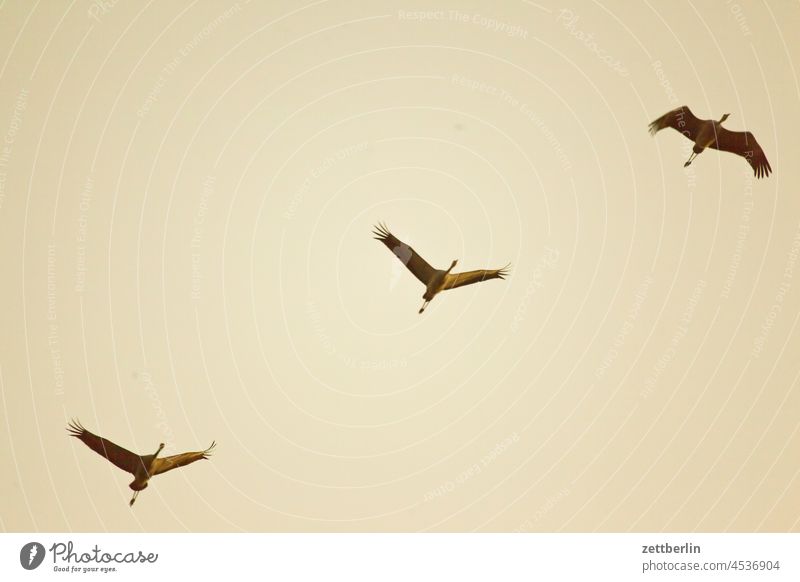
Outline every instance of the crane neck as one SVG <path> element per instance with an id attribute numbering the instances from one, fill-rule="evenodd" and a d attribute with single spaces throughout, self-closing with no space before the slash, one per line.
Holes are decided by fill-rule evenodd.
<path id="1" fill-rule="evenodd" d="M 153 456 L 153 460 L 155 460 L 158 456 L 164 447 L 165 447 L 164 443 L 160 443 L 158 448 L 154 454 Z"/>

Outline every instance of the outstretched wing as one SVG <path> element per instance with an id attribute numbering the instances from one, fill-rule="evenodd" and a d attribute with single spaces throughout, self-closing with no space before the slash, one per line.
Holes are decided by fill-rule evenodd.
<path id="1" fill-rule="evenodd" d="M 119 446 L 107 439 L 98 436 L 85 429 L 78 420 L 70 420 L 68 427 L 68 431 L 70 435 L 79 439 L 90 448 L 119 468 L 128 472 L 134 474 L 141 463 L 140 456 L 133 453 L 124 448 Z"/>
<path id="2" fill-rule="evenodd" d="M 649 124 L 649 131 L 653 135 L 660 130 L 665 128 L 670 127 L 681 133 L 693 141 L 695 140 L 703 122 L 695 116 L 687 106 L 681 106 L 671 111 L 670 111 Z"/>
<path id="3" fill-rule="evenodd" d="M 459 273 L 450 273 L 446 275 L 444 286 L 445 290 L 459 287 L 483 281 L 497 278 L 500 279 L 505 279 L 505 276 L 508 275 L 508 265 L 500 269 L 490 270 L 477 270 Z"/>
<path id="4" fill-rule="evenodd" d="M 710 147 L 720 150 L 737 154 L 745 158 L 754 170 L 754 175 L 759 178 L 768 176 L 772 170 L 770 165 L 762 149 L 754 137 L 752 133 L 731 131 L 721 127 L 716 136 L 716 143 L 712 143 Z"/>
<path id="5" fill-rule="evenodd" d="M 196 461 L 209 458 L 217 444 L 214 441 L 206 450 L 193 452 L 188 452 L 172 456 L 157 458 L 152 469 L 152 475 L 160 474 L 171 470 L 180 467 L 190 464 Z"/>
<path id="6" fill-rule="evenodd" d="M 423 284 L 427 285 L 436 270 L 428 264 L 414 249 L 404 243 L 391 234 L 385 224 L 379 223 L 373 232 L 376 239 L 384 243 L 395 255 Z"/>

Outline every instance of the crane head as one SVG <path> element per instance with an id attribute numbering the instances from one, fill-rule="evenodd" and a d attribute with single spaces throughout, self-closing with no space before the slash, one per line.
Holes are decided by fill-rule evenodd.
<path id="1" fill-rule="evenodd" d="M 729 113 L 725 113 L 721 118 L 719 122 L 719 123 L 723 123 L 730 115 Z"/>

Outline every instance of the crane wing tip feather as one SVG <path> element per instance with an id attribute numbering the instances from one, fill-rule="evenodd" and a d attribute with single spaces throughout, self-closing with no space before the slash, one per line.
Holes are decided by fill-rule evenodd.
<path id="1" fill-rule="evenodd" d="M 387 239 L 391 234 L 387 226 L 383 222 L 379 222 L 378 224 L 374 226 L 373 233 L 375 236 L 376 240 L 380 240 L 383 241 Z"/>
<path id="2" fill-rule="evenodd" d="M 661 125 L 661 121 L 660 119 L 650 123 L 648 126 L 648 130 L 651 136 L 655 136 L 658 131 L 664 127 Z"/>
<path id="3" fill-rule="evenodd" d="M 80 437 L 86 429 L 82 425 L 79 420 L 73 418 L 69 421 L 67 429 L 71 436 Z"/>

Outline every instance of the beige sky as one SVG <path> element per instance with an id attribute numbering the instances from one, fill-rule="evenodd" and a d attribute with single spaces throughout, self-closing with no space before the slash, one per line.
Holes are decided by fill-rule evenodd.
<path id="1" fill-rule="evenodd" d="M 796 2 L 370 2 L 295 2 L 33 3 L 17 0 L 0 5 L 0 246 L 4 270 L 0 376 L 0 463 L 0 529 L 7 531 L 800 531 L 800 393 L 798 389 L 800 208 L 798 200 L 800 8 Z M 756 182 L 744 160 L 709 150 L 684 170 L 690 143 L 672 130 L 649 136 L 646 123 L 682 103 L 703 119 L 730 113 L 727 128 L 754 132 L 775 173 Z M 164 440 L 170 453 L 218 444 L 214 459 L 157 477 L 130 510 L 129 477 L 65 433 L 68 418 L 77 416 L 87 428 L 137 452 L 150 453 Z M 379 220 L 436 266 L 469 269 L 513 264 L 510 278 L 443 293 L 419 316 L 423 287 L 370 235 Z"/>

